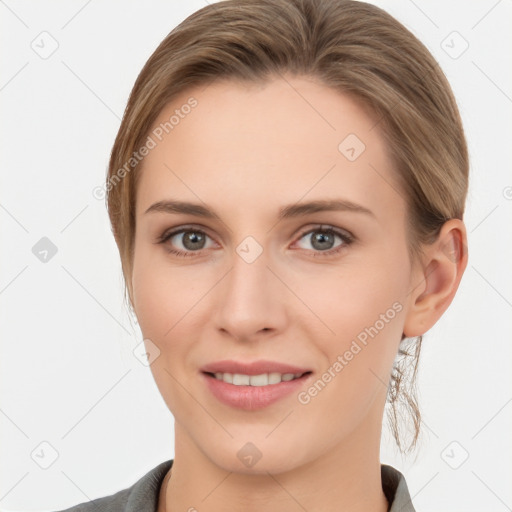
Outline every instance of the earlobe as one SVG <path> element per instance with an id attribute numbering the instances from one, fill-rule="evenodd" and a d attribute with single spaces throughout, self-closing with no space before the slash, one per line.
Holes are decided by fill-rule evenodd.
<path id="1" fill-rule="evenodd" d="M 451 219 L 444 224 L 435 242 L 430 245 L 424 247 L 424 256 L 421 266 L 415 276 L 420 279 L 420 284 L 410 283 L 414 288 L 410 295 L 409 309 L 404 326 L 404 333 L 407 338 L 422 335 L 436 323 L 450 304 L 454 297 L 467 264 L 467 237 L 464 223 L 458 219 Z"/>

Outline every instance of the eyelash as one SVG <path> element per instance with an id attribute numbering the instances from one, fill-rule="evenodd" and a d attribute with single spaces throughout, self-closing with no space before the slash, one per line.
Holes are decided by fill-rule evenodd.
<path id="1" fill-rule="evenodd" d="M 303 232 L 299 235 L 298 240 L 311 233 L 320 232 L 323 234 L 331 234 L 336 235 L 344 242 L 337 247 L 324 251 L 313 251 L 312 257 L 326 257 L 333 256 L 343 250 L 349 245 L 354 242 L 355 237 L 347 232 L 339 230 L 331 226 L 321 225 Z M 181 233 L 192 232 L 201 234 L 211 238 L 203 230 L 191 227 L 180 227 L 182 228 L 169 232 L 164 232 L 157 240 L 156 244 L 164 244 L 174 236 Z M 170 253 L 180 257 L 193 257 L 199 255 L 203 251 L 183 251 L 174 249 L 167 247 L 166 250 Z"/>

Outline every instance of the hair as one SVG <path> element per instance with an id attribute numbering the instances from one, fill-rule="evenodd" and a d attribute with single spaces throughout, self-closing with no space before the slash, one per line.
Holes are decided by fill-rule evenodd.
<path id="1" fill-rule="evenodd" d="M 142 69 L 131 92 L 111 154 L 106 182 L 106 201 L 113 232 L 120 254 L 125 285 L 125 299 L 133 309 L 131 283 L 135 230 L 135 204 L 140 162 L 132 157 L 143 145 L 158 115 L 177 95 L 193 87 L 224 79 L 248 83 L 262 83 L 286 75 L 310 77 L 358 101 L 376 115 L 377 125 L 385 140 L 408 211 L 407 232 L 411 259 L 418 259 L 422 245 L 435 241 L 443 224 L 451 218 L 462 219 L 468 185 L 468 153 L 460 115 L 448 81 L 436 61 L 423 44 L 405 27 L 382 9 L 364 2 L 340 0 L 223 0 L 198 10 L 173 29 L 157 48 Z M 393 434 L 401 453 L 414 449 L 420 431 L 421 418 L 415 391 L 415 382 L 422 337 L 412 339 L 402 337 L 388 387 L 388 416 Z M 399 421 L 406 414 L 413 418 L 412 440 L 406 449 L 399 433 Z"/>

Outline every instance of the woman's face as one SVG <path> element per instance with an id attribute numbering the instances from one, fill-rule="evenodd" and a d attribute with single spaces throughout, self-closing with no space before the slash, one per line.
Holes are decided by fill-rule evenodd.
<path id="1" fill-rule="evenodd" d="M 405 201 L 395 176 L 377 121 L 350 98 L 305 77 L 289 77 L 261 85 L 244 85 L 224 80 L 183 93 L 164 109 L 153 127 L 137 191 L 136 230 L 132 286 L 134 306 L 145 341 L 157 385 L 176 422 L 176 456 L 181 450 L 232 472 L 280 472 L 345 453 L 378 450 L 382 415 L 390 373 L 410 306 L 415 276 L 407 253 Z M 203 372 L 205 365 L 227 360 L 244 363 L 264 360 L 293 366 L 311 372 L 296 381 L 248 388 L 217 381 Z M 198 205 L 184 210 L 169 202 Z M 246 377 L 235 377 L 236 382 L 246 383 Z M 157 203 L 169 205 L 150 208 Z"/>

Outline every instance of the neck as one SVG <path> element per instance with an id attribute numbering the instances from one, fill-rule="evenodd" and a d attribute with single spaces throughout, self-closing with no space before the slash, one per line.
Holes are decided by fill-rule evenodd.
<path id="1" fill-rule="evenodd" d="M 167 490 L 163 488 L 161 503 L 165 501 L 166 505 L 157 512 L 174 512 L 178 510 L 199 510 L 211 512 L 225 511 L 228 502 L 230 511 L 256 512 L 263 509 L 267 512 L 295 512 L 301 508 L 310 512 L 333 512 L 342 510 L 346 512 L 388 512 L 389 504 L 382 490 L 381 469 L 379 457 L 381 422 L 376 430 L 375 418 L 369 418 L 335 447 L 327 446 L 324 454 L 312 460 L 305 460 L 303 464 L 283 471 L 267 471 L 249 474 L 221 467 L 201 452 L 178 421 L 175 425 L 175 441 L 176 453 L 172 469 L 172 478 L 168 480 Z"/>

